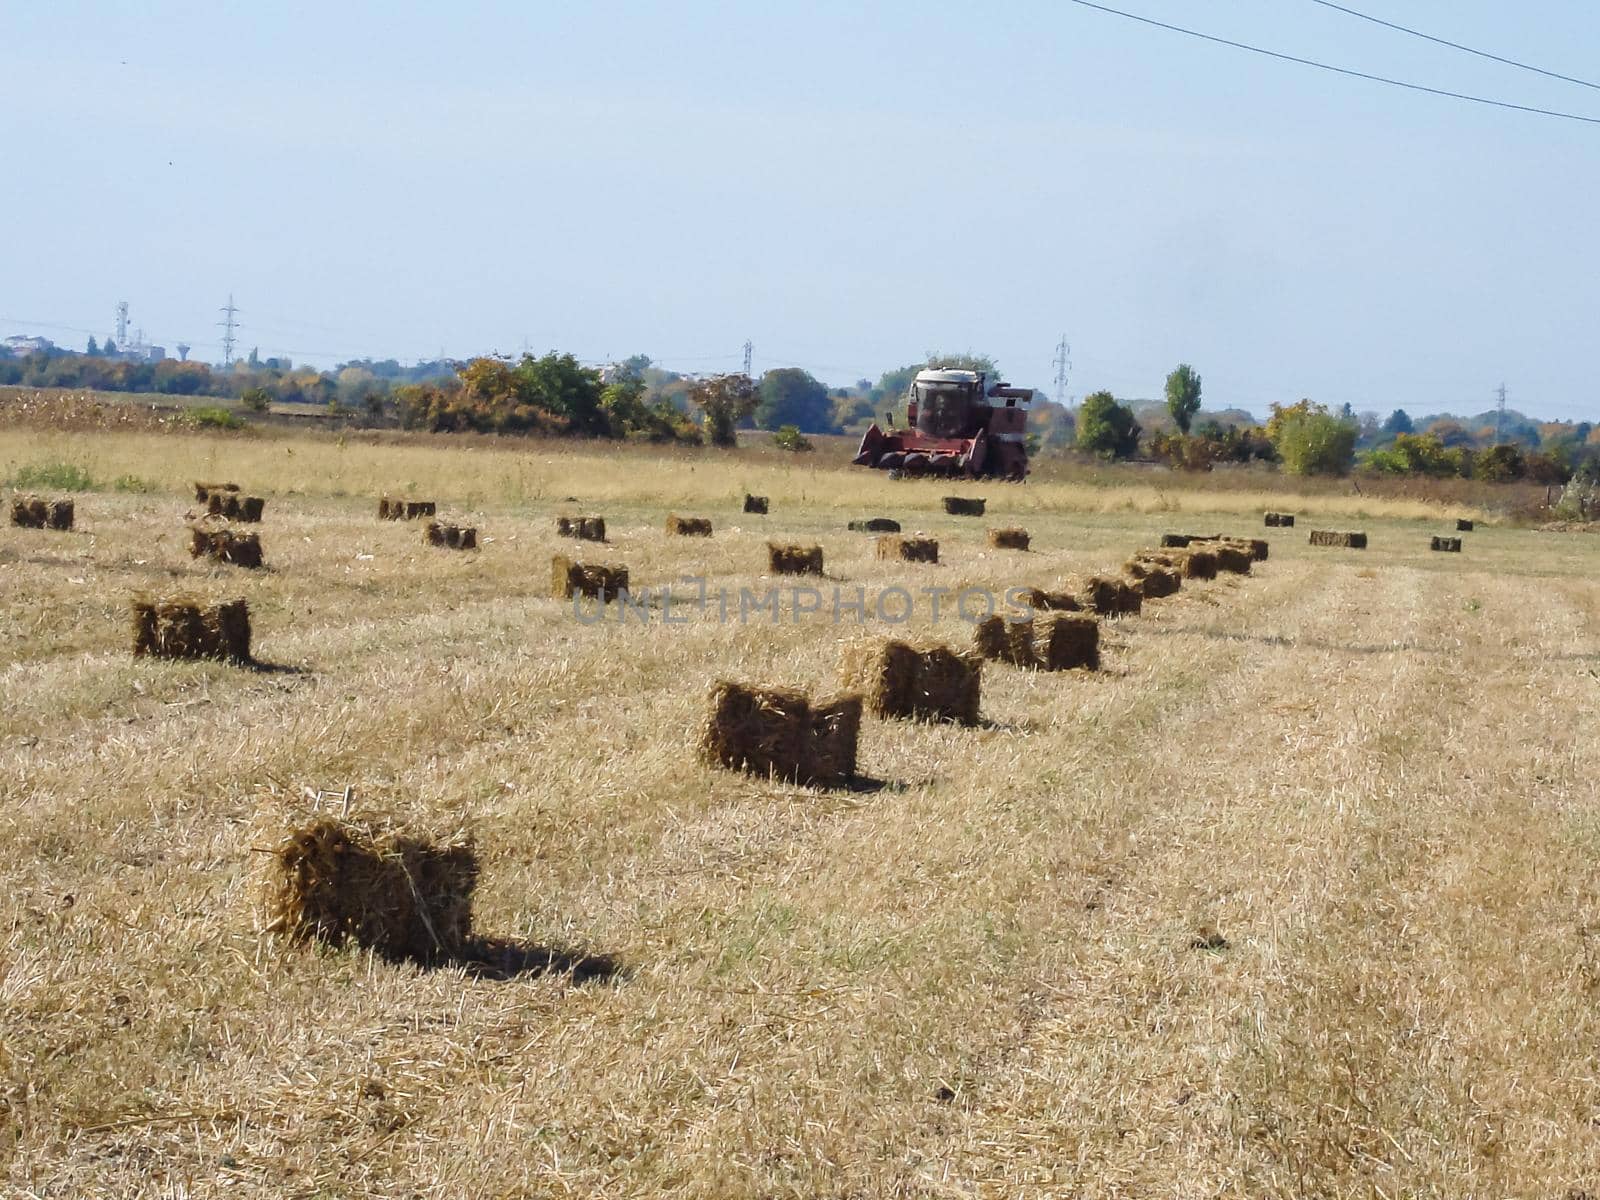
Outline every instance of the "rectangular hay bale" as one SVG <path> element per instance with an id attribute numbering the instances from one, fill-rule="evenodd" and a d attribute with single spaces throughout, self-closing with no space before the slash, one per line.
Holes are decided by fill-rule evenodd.
<path id="1" fill-rule="evenodd" d="M 1367 549 L 1367 537 L 1366 532 L 1313 530 L 1310 535 L 1310 544 L 1314 546 Z"/>
<path id="2" fill-rule="evenodd" d="M 1037 647 L 1039 660 L 1044 669 L 1053 671 L 1080 668 L 1095 670 L 1099 669 L 1099 621 L 1095 616 L 1070 614 L 1053 616 L 1039 636 Z"/>
<path id="3" fill-rule="evenodd" d="M 902 527 L 898 521 L 890 518 L 876 517 L 872 518 L 852 520 L 848 522 L 848 530 L 855 532 L 878 533 L 899 533 Z"/>
<path id="4" fill-rule="evenodd" d="M 552 595 L 558 599 L 567 599 L 578 595 L 603 600 L 614 599 L 628 591 L 629 573 L 626 566 L 578 563 L 563 554 L 552 557 Z"/>
<path id="5" fill-rule="evenodd" d="M 191 536 L 190 555 L 195 558 L 204 556 L 223 563 L 251 569 L 261 568 L 263 559 L 259 535 L 240 533 L 230 528 L 209 528 L 197 525 L 190 527 Z"/>
<path id="6" fill-rule="evenodd" d="M 804 693 L 787 689 L 758 689 L 724 680 L 714 684 L 710 699 L 710 711 L 701 732 L 698 755 L 709 764 L 795 782 L 830 785 L 844 782 L 854 776 L 862 699 L 850 694 L 813 708 Z"/>
<path id="7" fill-rule="evenodd" d="M 1470 532 L 1474 530 L 1474 520 L 1461 518 L 1456 520 L 1456 530 L 1459 532 Z"/>
<path id="8" fill-rule="evenodd" d="M 1265 526 L 1280 527 L 1293 527 L 1295 523 L 1295 514 L 1278 512 L 1266 512 L 1264 522 Z"/>
<path id="9" fill-rule="evenodd" d="M 824 570 L 823 550 L 821 546 L 786 545 L 767 543 L 769 573 L 781 575 L 822 575 Z"/>
<path id="10" fill-rule="evenodd" d="M 1142 595 L 1123 578 L 1097 575 L 1088 577 L 1074 590 L 1084 610 L 1104 616 L 1118 616 L 1126 614 L 1137 614 L 1142 609 Z"/>
<path id="11" fill-rule="evenodd" d="M 477 531 L 475 527 L 463 527 L 431 520 L 424 529 L 424 540 L 427 545 L 462 550 L 472 550 L 477 548 Z"/>
<path id="12" fill-rule="evenodd" d="M 1019 594 L 1020 602 L 1030 609 L 1038 611 L 1056 611 L 1075 612 L 1082 611 L 1083 605 L 1079 598 L 1070 592 L 1060 591 L 1055 592 L 1040 588 L 1026 588 Z"/>
<path id="13" fill-rule="evenodd" d="M 709 518 L 680 517 L 675 514 L 668 514 L 665 527 L 667 535 L 708 537 L 712 535 L 712 522 Z"/>
<path id="14" fill-rule="evenodd" d="M 989 529 L 987 535 L 988 544 L 994 548 L 1027 551 L 1030 547 L 1030 536 L 1027 530 L 1019 528 Z"/>
<path id="15" fill-rule="evenodd" d="M 982 498 L 976 498 L 953 496 L 947 496 L 942 498 L 943 509 L 946 514 L 953 515 L 981 516 L 985 514 L 986 501 Z"/>
<path id="16" fill-rule="evenodd" d="M 1430 548 L 1432 551 L 1453 552 L 1460 553 L 1462 548 L 1462 539 L 1458 537 L 1450 537 L 1432 536 Z"/>
<path id="17" fill-rule="evenodd" d="M 765 515 L 769 512 L 769 497 L 744 494 L 743 513 Z"/>
<path id="18" fill-rule="evenodd" d="M 479 870 L 473 839 L 461 831 L 443 837 L 403 825 L 393 826 L 321 815 L 281 833 L 267 850 L 261 897 L 266 929 L 298 942 L 319 941 L 337 946 L 352 942 L 390 959 L 430 963 L 462 954 L 471 935 L 471 904 Z"/>
<path id="19" fill-rule="evenodd" d="M 558 516 L 556 522 L 558 536 L 569 537 L 581 540 L 600 542 L 606 541 L 606 527 L 604 519 L 599 517 L 580 517 Z"/>
<path id="20" fill-rule="evenodd" d="M 69 531 L 73 527 L 75 515 L 75 503 L 72 499 L 60 498 L 49 500 L 36 496 L 12 496 L 10 508 L 10 523 L 16 527 Z"/>
<path id="21" fill-rule="evenodd" d="M 1033 617 L 1012 621 L 999 614 L 987 618 L 977 624 L 974 633 L 975 652 L 985 659 L 1025 668 L 1037 666 L 1038 662 L 1034 644 L 1035 634 Z"/>
<path id="22" fill-rule="evenodd" d="M 841 673 L 844 688 L 860 693 L 867 710 L 881 717 L 975 725 L 979 718 L 982 659 L 974 654 L 962 654 L 943 646 L 919 647 L 896 639 L 847 647 L 843 653 Z"/>
<path id="23" fill-rule="evenodd" d="M 876 557 L 880 560 L 887 560 L 938 564 L 939 544 L 935 539 L 883 535 L 876 540 Z"/>
<path id="24" fill-rule="evenodd" d="M 247 602 L 241 599 L 208 606 L 184 597 L 161 599 L 137 596 L 131 602 L 135 657 L 156 657 L 174 659 L 220 659 L 242 663 L 251 662 L 251 629 Z"/>

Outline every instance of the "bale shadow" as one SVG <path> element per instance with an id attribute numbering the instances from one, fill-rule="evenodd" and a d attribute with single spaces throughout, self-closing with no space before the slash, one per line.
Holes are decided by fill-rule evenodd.
<path id="1" fill-rule="evenodd" d="M 576 985 L 609 981 L 626 977 L 627 972 L 619 960 L 608 954 L 594 954 L 498 937 L 472 936 L 457 954 L 421 965 L 425 967 L 453 967 L 462 969 L 473 978 L 506 981 L 525 976 L 563 975 Z"/>
<path id="2" fill-rule="evenodd" d="M 258 674 L 273 675 L 309 676 L 313 674 L 311 668 L 289 664 L 274 663 L 252 657 L 234 664 L 243 670 Z"/>

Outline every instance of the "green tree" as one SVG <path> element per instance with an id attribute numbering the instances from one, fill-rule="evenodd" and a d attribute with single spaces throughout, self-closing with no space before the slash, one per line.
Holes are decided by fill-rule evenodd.
<path id="1" fill-rule="evenodd" d="M 253 370 L 261 366 L 257 347 L 252 347 L 247 360 L 247 366 Z"/>
<path id="2" fill-rule="evenodd" d="M 1077 445 L 1080 450 L 1107 458 L 1129 458 L 1137 451 L 1141 430 L 1130 407 L 1119 404 L 1109 391 L 1099 391 L 1085 397 L 1077 416 Z"/>
<path id="3" fill-rule="evenodd" d="M 1274 404 L 1268 426 L 1269 433 L 1285 470 L 1292 474 L 1346 474 L 1352 465 L 1358 428 L 1355 420 L 1344 420 L 1328 412 L 1324 406 L 1303 400 L 1287 408 Z"/>
<path id="4" fill-rule="evenodd" d="M 86 346 L 85 355 L 92 357 L 98 357 L 101 353 L 95 337 L 90 335 Z"/>
<path id="5" fill-rule="evenodd" d="M 783 450 L 799 453 L 804 452 L 810 452 L 814 450 L 813 444 L 807 439 L 799 428 L 793 425 L 783 425 L 773 436 L 773 444 Z"/>
<path id="6" fill-rule="evenodd" d="M 268 410 L 272 396 L 264 387 L 254 387 L 245 391 L 241 397 L 241 405 L 250 412 L 263 413 Z"/>
<path id="7" fill-rule="evenodd" d="M 1202 379 L 1189 364 L 1183 363 L 1173 370 L 1166 379 L 1165 390 L 1167 407 L 1179 430 L 1185 434 L 1189 432 L 1194 415 L 1200 410 L 1201 402 Z"/>
<path id="8" fill-rule="evenodd" d="M 736 429 L 739 423 L 753 413 L 759 401 L 759 394 L 755 383 L 746 375 L 740 373 L 715 376 L 695 382 L 690 391 L 690 401 L 702 410 L 709 440 L 714 446 L 731 447 L 736 445 Z"/>
<path id="9" fill-rule="evenodd" d="M 1474 468 L 1475 478 L 1490 482 L 1513 482 L 1526 476 L 1528 470 L 1525 456 L 1520 448 L 1511 444 L 1503 443 L 1490 447 L 1477 455 Z"/>
<path id="10" fill-rule="evenodd" d="M 1409 434 L 1415 432 L 1412 420 L 1405 410 L 1396 408 L 1383 423 L 1381 427 L 1381 432 L 1388 435 Z"/>
<path id="11" fill-rule="evenodd" d="M 831 402 L 826 387 L 807 372 L 798 368 L 778 368 L 764 373 L 759 384 L 759 398 L 755 413 L 756 425 L 771 431 L 787 425 L 793 425 L 806 432 L 832 432 L 835 428 Z"/>

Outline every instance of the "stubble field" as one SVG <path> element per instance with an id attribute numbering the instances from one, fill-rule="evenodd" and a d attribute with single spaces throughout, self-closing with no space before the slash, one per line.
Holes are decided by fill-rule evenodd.
<path id="1" fill-rule="evenodd" d="M 939 514 L 940 484 L 899 484 L 822 463 L 543 446 L 529 450 L 13 430 L 0 431 L 0 467 L 73 460 L 104 480 L 137 475 L 149 491 L 80 494 L 74 533 L 0 529 L 0 1177 L 16 1196 L 1579 1196 L 1600 1189 L 1600 755 L 1592 720 L 1600 690 L 1600 540 L 1479 527 L 1461 555 L 1429 554 L 1426 539 L 1453 524 L 1421 503 L 1045 484 L 961 489 L 991 501 L 983 520 Z M 1048 586 L 1065 574 L 1113 567 L 1169 529 L 1269 537 L 1271 559 L 1106 624 L 1103 671 L 1037 675 L 988 664 L 979 729 L 866 721 L 858 789 L 821 791 L 711 770 L 691 754 L 709 685 L 719 677 L 834 691 L 842 641 L 905 631 L 966 645 L 971 629 L 949 615 L 890 628 L 817 616 L 587 625 L 547 593 L 554 513 L 606 515 L 613 544 L 576 555 L 629 564 L 636 587 L 702 574 L 713 588 L 763 590 L 767 537 L 823 544 L 832 588 Z M 389 963 L 360 951 L 292 950 L 256 930 L 250 902 L 262 811 L 350 784 L 358 804 L 465 821 L 483 863 L 473 923 L 511 946 L 502 971 Z M 263 670 L 131 659 L 126 599 L 140 589 L 250 598 Z M 266 495 L 265 573 L 196 565 L 186 554 L 187 481 L 211 477 Z M 409 488 L 480 528 L 477 554 L 428 549 L 416 524 L 377 522 L 376 495 Z M 881 564 L 845 520 L 882 513 L 940 538 L 940 565 Z M 1367 552 L 1310 548 L 1312 526 L 1367 529 Z M 668 511 L 713 519 L 711 540 L 665 537 Z M 984 528 L 1028 527 L 1032 553 L 986 549 Z M 1300 510 L 1295 530 L 1259 529 L 1262 508 Z M 738 512 L 744 490 L 772 497 L 767 519 Z"/>

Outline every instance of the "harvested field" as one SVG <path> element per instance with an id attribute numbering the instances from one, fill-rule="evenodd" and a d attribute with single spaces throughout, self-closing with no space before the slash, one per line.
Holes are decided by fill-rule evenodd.
<path id="1" fill-rule="evenodd" d="M 1025 551 L 1029 549 L 1030 541 L 1028 531 L 1024 529 L 1013 528 L 989 530 L 987 536 L 988 543 L 992 548 L 1018 550 Z"/>
<path id="2" fill-rule="evenodd" d="M 700 764 L 694 742 L 719 678 L 831 696 L 846 637 L 965 644 L 969 626 L 919 608 L 903 625 L 816 613 L 664 623 L 659 608 L 586 625 L 539 587 L 564 496 L 604 512 L 637 580 L 677 581 L 690 558 L 715 587 L 787 590 L 795 580 L 764 578 L 766 541 L 824 546 L 841 589 L 921 585 L 922 568 L 883 561 L 844 521 L 888 510 L 946 540 L 963 524 L 938 512 L 942 485 L 743 456 L 397 439 L 388 444 L 55 431 L 0 428 L 0 458 L 18 465 L 78 454 L 97 480 L 137 474 L 159 490 L 78 496 L 87 537 L 0 527 L 0 780 L 4 1134 L 0 1192 L 47 1196 L 885 1196 L 1556 1197 L 1594 1189 L 1600 1163 L 1592 1121 L 1600 881 L 1600 754 L 1592 719 L 1600 660 L 1600 537 L 1546 535 L 1481 520 L 1470 557 L 1428 551 L 1458 507 L 1392 510 L 1350 494 L 1168 491 L 1176 516 L 1135 472 L 1125 490 L 1037 480 L 1006 492 L 1007 519 L 1034 535 L 1025 574 L 1008 555 L 951 552 L 929 582 L 994 588 L 1101 572 L 1173 528 L 1245 529 L 1264 509 L 1299 508 L 1309 528 L 1362 528 L 1371 540 L 1359 556 L 1274 538 L 1270 568 L 1197 585 L 1104 628 L 1101 671 L 986 668 L 981 726 L 868 720 L 857 729 L 857 779 L 827 790 Z M 472 829 L 479 869 L 471 923 L 507 935 L 493 967 L 295 944 L 259 930 L 257 881 L 276 840 L 256 823 L 262 799 L 345 785 L 404 802 L 428 830 Z M 248 576 L 250 614 L 271 670 L 129 658 L 128 595 L 194 575 L 179 512 L 191 477 L 249 480 L 273 498 L 273 572 Z M 442 554 L 372 517 L 372 496 L 410 482 L 497 534 L 483 555 Z M 771 495 L 773 517 L 694 545 L 660 535 L 668 511 L 726 513 L 746 489 Z M 825 705 L 815 754 L 840 763 L 852 713 Z"/>
<path id="3" fill-rule="evenodd" d="M 712 537 L 712 522 L 709 518 L 681 517 L 675 514 L 668 514 L 665 525 L 666 534 L 673 536 L 683 536 Z"/>
<path id="4" fill-rule="evenodd" d="M 822 546 L 784 545 L 767 543 L 768 568 L 771 573 L 781 575 L 810 575 L 821 576 L 824 570 Z"/>
<path id="5" fill-rule="evenodd" d="M 75 503 L 72 499 L 61 498 L 48 500 L 35 496 L 13 496 L 10 505 L 10 524 L 16 527 L 67 531 L 73 528 L 75 517 Z"/>
<path id="6" fill-rule="evenodd" d="M 191 541 L 189 551 L 192 558 L 207 557 L 219 562 L 251 569 L 260 568 L 264 563 L 259 535 L 254 533 L 245 534 L 230 528 L 195 525 L 190 527 Z"/>
<path id="7" fill-rule="evenodd" d="M 1310 533 L 1309 544 L 1313 546 L 1367 549 L 1367 534 L 1363 532 L 1354 532 L 1315 530 Z"/>
<path id="8" fill-rule="evenodd" d="M 935 539 L 887 535 L 878 537 L 876 544 L 876 555 L 879 560 L 938 564 L 939 559 L 939 544 Z"/>
<path id="9" fill-rule="evenodd" d="M 958 653 L 943 645 L 920 646 L 896 640 L 846 646 L 841 666 L 842 686 L 848 692 L 861 695 L 866 711 L 874 716 L 973 725 L 979 721 L 982 659 L 976 655 Z"/>
<path id="10" fill-rule="evenodd" d="M 605 520 L 599 517 L 577 517 L 561 516 L 556 518 L 556 528 L 558 536 L 597 542 L 607 541 Z"/>

